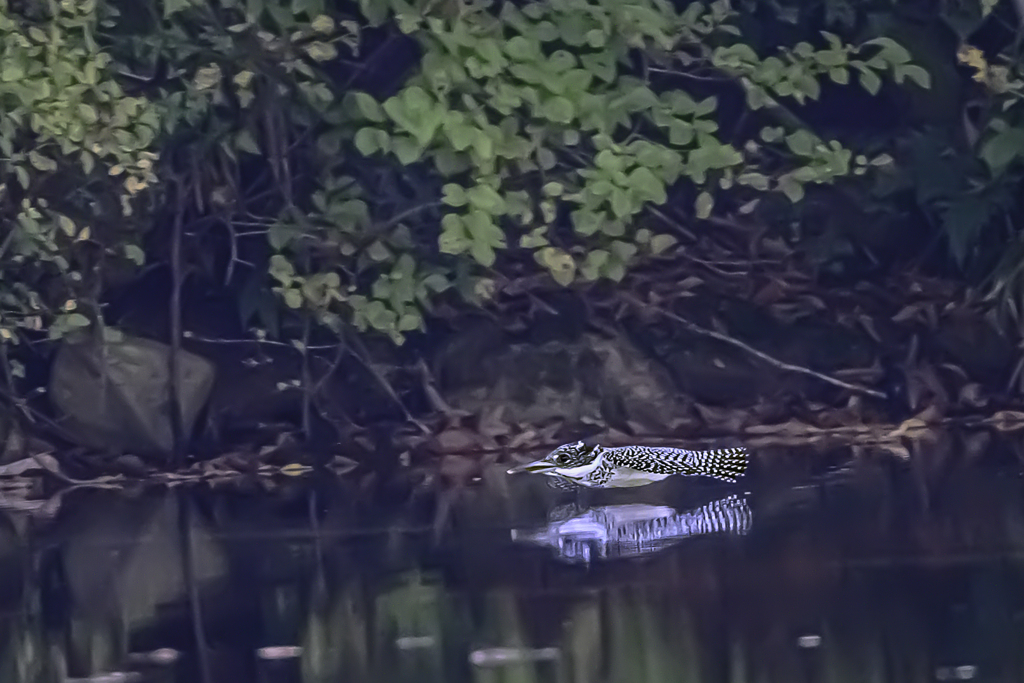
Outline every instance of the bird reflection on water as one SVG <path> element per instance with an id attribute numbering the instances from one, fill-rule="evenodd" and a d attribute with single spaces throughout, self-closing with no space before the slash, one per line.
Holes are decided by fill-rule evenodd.
<path id="1" fill-rule="evenodd" d="M 734 495 L 682 512 L 671 507 L 642 504 L 613 505 L 589 508 L 571 504 L 555 507 L 548 516 L 548 524 L 542 528 L 530 530 L 512 529 L 512 541 L 550 547 L 562 561 L 588 563 L 595 560 L 635 557 L 653 553 L 692 537 L 717 534 L 745 535 L 751 528 L 753 516 L 745 497 Z"/>

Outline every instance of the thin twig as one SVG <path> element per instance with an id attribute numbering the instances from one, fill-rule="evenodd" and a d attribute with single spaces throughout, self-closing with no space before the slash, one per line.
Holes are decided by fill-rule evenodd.
<path id="1" fill-rule="evenodd" d="M 205 337 L 186 330 L 184 337 L 198 342 L 214 344 L 256 344 L 286 348 L 298 351 L 292 343 L 276 341 L 275 340 L 254 338 L 238 339 L 217 338 Z M 337 344 L 325 344 L 321 345 L 309 345 L 308 350 L 330 350 L 336 348 Z"/>
<path id="2" fill-rule="evenodd" d="M 379 385 L 403 412 L 405 417 L 425 434 L 432 433 L 429 428 L 413 416 L 397 393 L 380 371 L 373 364 L 366 348 L 357 334 L 351 334 L 345 336 L 353 357 L 361 363 L 371 374 Z"/>
<path id="3" fill-rule="evenodd" d="M 301 408 L 302 429 L 304 436 L 307 441 L 311 438 L 312 424 L 311 406 L 313 390 L 310 363 L 310 355 L 308 347 L 312 324 L 311 315 L 307 314 L 304 318 L 301 357 L 301 369 L 303 394 Z"/>
<path id="4" fill-rule="evenodd" d="M 181 304 L 182 282 L 182 245 L 185 204 L 185 194 L 184 181 L 179 179 L 177 190 L 177 205 L 173 222 L 171 261 L 172 287 L 170 306 L 170 352 L 168 358 L 168 391 L 170 403 L 169 412 L 172 441 L 172 459 L 175 467 L 181 467 L 184 448 L 183 421 L 180 402 L 179 368 L 182 334 L 182 308 Z"/>
<path id="5" fill-rule="evenodd" d="M 785 371 L 806 375 L 841 388 L 857 393 L 883 399 L 887 398 L 885 394 L 877 390 L 849 383 L 802 366 L 795 365 L 779 360 L 760 351 L 739 340 L 729 336 L 700 326 L 658 306 L 644 302 L 630 295 L 622 295 L 623 299 L 637 308 L 654 311 L 680 324 L 688 330 L 696 334 L 726 343 L 754 356 L 775 367 Z"/>
<path id="6" fill-rule="evenodd" d="M 201 683 L 208 683 L 212 682 L 207 639 L 203 619 L 195 566 L 195 554 L 193 546 L 192 519 L 192 510 L 188 496 L 179 489 L 175 498 L 178 508 L 178 527 L 182 566 L 182 577 L 188 594 L 189 606 Z"/>

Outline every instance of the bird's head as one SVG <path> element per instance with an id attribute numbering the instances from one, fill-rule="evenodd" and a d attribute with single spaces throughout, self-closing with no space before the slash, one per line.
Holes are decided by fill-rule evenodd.
<path id="1" fill-rule="evenodd" d="M 563 477 L 573 480 L 582 479 L 600 465 L 601 459 L 600 446 L 587 446 L 581 441 L 560 446 L 541 459 L 509 469 L 508 473 L 528 472 Z"/>

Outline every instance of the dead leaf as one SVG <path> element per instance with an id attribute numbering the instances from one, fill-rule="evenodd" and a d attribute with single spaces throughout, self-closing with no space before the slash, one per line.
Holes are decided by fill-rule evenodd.
<path id="1" fill-rule="evenodd" d="M 973 407 L 982 407 L 987 404 L 988 400 L 982 393 L 982 388 L 980 384 L 976 383 L 970 383 L 961 388 L 959 395 L 960 402 Z"/>
<path id="2" fill-rule="evenodd" d="M 480 434 L 490 437 L 504 436 L 510 433 L 511 429 L 510 425 L 501 419 L 506 409 L 506 405 L 498 404 L 492 408 L 484 411 L 481 415 L 479 420 L 478 427 Z"/>
<path id="3" fill-rule="evenodd" d="M 63 479 L 67 479 L 63 472 L 59 462 L 51 455 L 47 453 L 41 453 L 10 463 L 0 466 L 0 477 L 7 476 L 19 476 L 25 472 L 42 470 L 47 471 Z"/>
<path id="4" fill-rule="evenodd" d="M 0 465 L 0 477 L 15 477 L 20 476 L 27 472 L 43 470 L 41 464 L 31 457 L 27 457 L 4 465 Z M 36 458 L 51 457 L 40 453 Z"/>
<path id="5" fill-rule="evenodd" d="M 913 433 L 928 429 L 928 423 L 918 418 L 914 417 L 908 419 L 903 422 L 894 430 L 888 433 L 887 437 L 892 439 L 907 436 Z"/>
<path id="6" fill-rule="evenodd" d="M 442 476 L 453 482 L 460 483 L 464 483 L 479 473 L 479 465 L 474 459 L 459 455 L 447 455 L 441 461 L 439 470 Z"/>
<path id="7" fill-rule="evenodd" d="M 514 435 L 507 443 L 506 447 L 510 449 L 518 449 L 528 444 L 535 442 L 537 436 L 537 432 L 531 429 L 527 429 Z"/>
<path id="8" fill-rule="evenodd" d="M 479 447 L 480 437 L 478 434 L 466 429 L 448 429 L 434 436 L 433 440 L 433 448 L 439 452 L 447 452 L 468 450 L 472 450 Z"/>
<path id="9" fill-rule="evenodd" d="M 694 276 L 689 276 L 683 280 L 677 285 L 679 289 L 684 290 L 689 290 L 694 288 L 700 285 L 704 284 L 704 280 L 698 277 Z"/>
<path id="10" fill-rule="evenodd" d="M 910 304 L 901 309 L 897 314 L 892 317 L 892 321 L 899 323 L 913 320 L 918 317 L 921 309 L 921 304 Z"/>
<path id="11" fill-rule="evenodd" d="M 902 459 L 909 460 L 911 453 L 905 445 L 899 443 L 883 442 L 877 445 L 879 449 L 885 451 Z"/>
<path id="12" fill-rule="evenodd" d="M 755 434 L 785 435 L 789 436 L 798 435 L 808 435 L 820 431 L 817 428 L 794 419 L 783 423 L 764 425 L 753 425 L 746 428 L 744 433 Z"/>
<path id="13" fill-rule="evenodd" d="M 993 425 L 997 430 L 1006 432 L 1024 429 L 1024 413 L 1016 411 L 1006 410 L 1002 410 L 983 420 L 983 422 Z"/>
<path id="14" fill-rule="evenodd" d="M 874 322 L 870 317 L 864 314 L 858 315 L 858 321 L 868 334 L 877 342 L 881 343 L 882 339 L 878 332 Z"/>
<path id="15" fill-rule="evenodd" d="M 333 470 L 338 474 L 346 474 L 357 468 L 359 464 L 357 461 L 342 455 L 336 455 L 332 458 L 331 465 Z"/>

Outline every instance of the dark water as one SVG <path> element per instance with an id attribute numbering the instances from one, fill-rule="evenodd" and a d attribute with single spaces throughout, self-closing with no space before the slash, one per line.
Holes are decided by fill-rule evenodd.
<path id="1" fill-rule="evenodd" d="M 829 473 L 757 475 L 741 487 L 680 481 L 580 498 L 551 489 L 532 476 L 505 477 L 498 468 L 467 489 L 371 492 L 345 481 L 285 482 L 269 492 L 256 485 L 231 490 L 71 492 L 52 517 L 6 512 L 0 530 L 0 681 L 14 683 L 73 680 L 260 683 L 311 682 L 674 682 L 1020 680 L 1024 677 L 1024 489 L 1015 464 L 913 464 L 876 454 Z"/>

